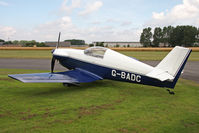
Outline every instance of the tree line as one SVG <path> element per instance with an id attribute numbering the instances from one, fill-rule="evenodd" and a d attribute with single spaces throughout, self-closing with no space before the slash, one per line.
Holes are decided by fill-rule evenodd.
<path id="1" fill-rule="evenodd" d="M 12 46 L 17 45 L 19 45 L 25 47 L 31 47 L 35 46 L 40 47 L 48 47 L 44 44 L 46 43 L 41 42 L 37 42 L 34 40 L 29 41 L 25 40 L 19 40 L 21 41 L 16 40 L 12 41 L 6 41 L 2 39 L 0 39 L 0 41 L 2 44 L 3 45 L 14 45 Z"/>
<path id="2" fill-rule="evenodd" d="M 30 47 L 34 47 L 32 46 L 41 47 L 49 47 L 43 42 L 38 42 L 34 40 L 29 41 L 25 40 L 19 40 L 21 41 L 16 40 L 12 41 L 6 41 L 2 39 L 0 39 L 0 44 L 3 45 L 10 45 L 15 46 L 19 45 L 17 46 Z M 72 40 L 66 40 L 63 42 L 70 42 L 71 45 L 86 45 L 84 40 L 74 39 L 70 39 Z"/>
<path id="3" fill-rule="evenodd" d="M 152 29 L 151 27 L 145 28 L 143 30 L 140 37 L 140 43 L 145 47 L 154 47 L 165 46 L 163 47 L 169 46 L 167 47 L 182 46 L 188 47 L 197 46 L 199 43 L 199 28 L 192 26 L 187 25 L 185 26 L 178 26 L 174 27 L 172 26 L 162 27 L 164 28 L 156 27 L 153 32 L 152 34 Z"/>
<path id="4" fill-rule="evenodd" d="M 84 40 L 76 39 L 71 39 L 63 41 L 66 42 L 70 42 L 72 46 L 73 45 L 86 45 L 85 41 Z"/>

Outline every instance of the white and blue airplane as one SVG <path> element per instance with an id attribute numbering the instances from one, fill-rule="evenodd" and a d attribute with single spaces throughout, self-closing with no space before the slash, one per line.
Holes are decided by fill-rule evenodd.
<path id="1" fill-rule="evenodd" d="M 73 85 L 77 85 L 81 83 L 93 82 L 93 81 L 105 79 L 121 81 L 153 86 L 169 88 L 173 89 L 180 76 L 183 69 L 192 50 L 191 49 L 177 46 L 174 48 L 172 50 L 157 66 L 153 67 L 149 65 L 132 58 L 107 48 L 101 47 L 91 47 L 84 50 L 75 49 L 59 48 L 60 33 L 59 35 L 57 47 L 52 51 L 51 72 L 49 73 L 21 74 L 9 75 L 8 76 L 15 79 L 26 83 L 30 82 L 32 83 L 51 82 L 58 82 L 68 86 Z M 70 70 L 63 72 L 53 72 L 56 59 L 63 66 Z"/>

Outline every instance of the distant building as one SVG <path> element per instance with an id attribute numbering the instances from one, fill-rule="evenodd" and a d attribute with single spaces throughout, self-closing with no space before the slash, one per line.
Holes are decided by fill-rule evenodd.
<path id="1" fill-rule="evenodd" d="M 0 42 L 0 45 L 3 45 L 4 42 Z"/>
<path id="2" fill-rule="evenodd" d="M 95 47 L 97 43 L 103 43 L 104 46 L 113 47 L 119 47 L 117 46 L 122 47 L 129 47 L 127 46 L 132 47 L 142 47 L 141 43 L 139 42 L 93 42 L 93 44 Z"/>
<path id="3" fill-rule="evenodd" d="M 45 44 L 46 45 L 50 47 L 56 47 L 56 46 L 58 42 L 44 42 Z M 60 45 L 58 46 L 63 47 L 70 47 L 71 45 L 71 43 L 69 42 L 60 42 Z"/>
<path id="4" fill-rule="evenodd" d="M 88 47 L 88 45 L 70 45 L 70 47 Z"/>

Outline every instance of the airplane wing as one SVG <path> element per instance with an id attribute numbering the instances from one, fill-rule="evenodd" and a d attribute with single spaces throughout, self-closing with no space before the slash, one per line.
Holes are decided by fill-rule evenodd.
<path id="1" fill-rule="evenodd" d="M 43 73 L 27 74 L 23 74 L 7 75 L 10 77 L 25 83 L 49 83 L 47 82 L 56 83 L 54 82 L 63 83 L 81 83 L 92 82 L 94 81 L 103 79 L 103 78 L 95 74 L 82 69 L 76 68 L 78 69 L 76 69 L 69 71 L 61 72 L 47 73 Z"/>

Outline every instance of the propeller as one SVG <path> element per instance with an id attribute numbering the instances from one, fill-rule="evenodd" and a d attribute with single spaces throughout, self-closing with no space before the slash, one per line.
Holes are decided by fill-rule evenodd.
<path id="1" fill-rule="evenodd" d="M 51 65 L 51 73 L 53 73 L 55 64 L 56 58 L 52 55 Z M 58 41 L 57 46 L 56 44 L 56 49 L 58 48 L 60 43 L 60 40 L 61 32 L 59 32 Z M 55 50 L 55 49 L 53 51 L 52 49 L 52 53 L 53 55 L 53 53 Z"/>
<path id="2" fill-rule="evenodd" d="M 57 46 L 56 44 L 56 49 L 59 47 L 60 41 L 61 32 L 59 32 L 58 41 Z"/>
<path id="3" fill-rule="evenodd" d="M 51 73 L 53 73 L 55 62 L 56 58 L 55 60 L 55 57 L 52 57 L 51 64 Z"/>

